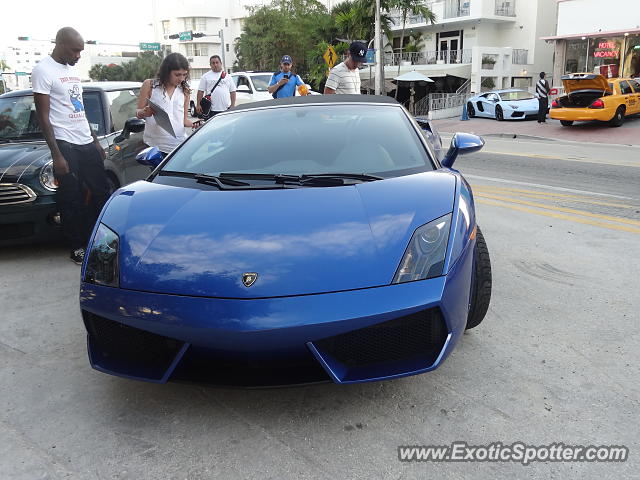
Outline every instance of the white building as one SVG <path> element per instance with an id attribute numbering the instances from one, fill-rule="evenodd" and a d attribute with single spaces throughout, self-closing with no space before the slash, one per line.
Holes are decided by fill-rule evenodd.
<path id="1" fill-rule="evenodd" d="M 540 38 L 555 32 L 556 0 L 434 0 L 424 2 L 436 16 L 436 24 L 427 24 L 423 17 L 408 17 L 405 29 L 405 38 L 414 32 L 422 32 L 424 44 L 419 53 L 400 52 L 399 40 L 402 23 L 398 16 L 394 16 L 394 49 L 385 53 L 385 78 L 396 77 L 400 62 L 400 73 L 416 70 L 432 78 L 441 77 L 446 74 L 470 80 L 470 91 L 477 92 L 493 88 L 532 88 L 541 71 L 551 72 L 553 64 L 553 46 Z"/>
<path id="2" fill-rule="evenodd" d="M 609 77 L 640 77 L 640 6 L 638 0 L 606 0 L 606 7 L 601 0 L 558 0 L 557 29 L 554 35 L 545 37 L 545 41 L 555 41 L 554 85 L 561 85 L 560 76 L 567 73 L 586 72 L 601 73 Z"/>

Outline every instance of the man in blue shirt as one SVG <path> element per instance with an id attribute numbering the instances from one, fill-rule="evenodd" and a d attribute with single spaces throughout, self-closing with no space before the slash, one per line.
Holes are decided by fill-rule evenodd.
<path id="1" fill-rule="evenodd" d="M 281 70 L 273 74 L 269 83 L 268 92 L 273 95 L 274 98 L 280 98 L 291 97 L 295 95 L 296 86 L 304 85 L 304 83 L 299 76 L 291 72 L 292 64 L 292 58 L 288 55 L 284 55 L 281 60 L 280 66 Z"/>

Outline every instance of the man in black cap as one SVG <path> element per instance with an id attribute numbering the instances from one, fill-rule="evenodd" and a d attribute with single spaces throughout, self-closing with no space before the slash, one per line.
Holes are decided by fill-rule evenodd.
<path id="1" fill-rule="evenodd" d="M 348 58 L 343 62 L 331 69 L 330 74 L 325 84 L 324 94 L 360 94 L 360 76 L 358 68 L 366 61 L 367 46 L 361 42 L 355 41 L 351 43 L 348 52 Z"/>

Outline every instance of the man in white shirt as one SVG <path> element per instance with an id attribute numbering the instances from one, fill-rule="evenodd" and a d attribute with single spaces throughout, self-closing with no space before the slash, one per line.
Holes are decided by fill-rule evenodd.
<path id="1" fill-rule="evenodd" d="M 366 56 L 367 48 L 364 43 L 355 41 L 351 43 L 348 52 L 348 58 L 343 62 L 331 69 L 330 74 L 326 82 L 324 90 L 324 94 L 360 94 L 360 76 L 358 68 L 366 61 Z"/>
<path id="2" fill-rule="evenodd" d="M 199 115 L 206 120 L 223 111 L 235 106 L 236 98 L 236 87 L 234 81 L 223 71 L 221 58 L 217 55 L 213 55 L 210 59 L 211 70 L 204 74 L 200 80 L 197 95 L 196 110 Z M 201 104 L 203 97 L 208 97 L 211 103 L 211 107 L 209 112 L 203 112 Z"/>
<path id="3" fill-rule="evenodd" d="M 66 27 L 57 31 L 53 53 L 44 59 L 33 69 L 31 77 L 37 118 L 44 137 L 51 152 L 55 177 L 58 183 L 56 202 L 60 211 L 63 231 L 71 244 L 71 260 L 78 264 L 82 263 L 85 252 L 84 248 L 96 219 L 110 193 L 103 163 L 106 155 L 90 125 L 84 111 L 81 80 L 73 67 L 79 59 L 84 48 L 84 40 L 74 28 Z M 91 211 L 87 212 L 83 184 L 91 192 Z"/>

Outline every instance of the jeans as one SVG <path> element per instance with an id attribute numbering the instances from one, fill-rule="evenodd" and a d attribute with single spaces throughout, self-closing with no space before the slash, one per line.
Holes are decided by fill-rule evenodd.
<path id="1" fill-rule="evenodd" d="M 84 145 L 77 145 L 57 139 L 58 146 L 69 167 L 69 173 L 61 176 L 55 175 L 59 185 L 56 194 L 56 202 L 61 216 L 62 230 L 70 245 L 72 250 L 85 247 L 87 243 L 94 224 L 101 210 L 110 194 L 102 157 L 94 142 Z"/>
<path id="2" fill-rule="evenodd" d="M 546 120 L 546 116 L 548 108 L 548 97 L 539 97 L 538 100 L 539 104 L 539 108 L 537 121 L 539 122 L 543 122 Z"/>

